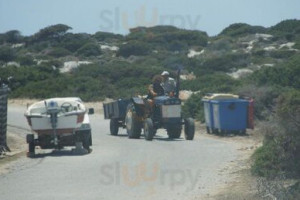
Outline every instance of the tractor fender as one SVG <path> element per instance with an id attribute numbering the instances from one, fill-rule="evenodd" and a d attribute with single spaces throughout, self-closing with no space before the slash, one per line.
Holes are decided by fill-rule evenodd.
<path id="1" fill-rule="evenodd" d="M 131 99 L 134 104 L 140 105 L 144 105 L 145 104 L 142 98 L 136 97 L 135 97 L 131 98 Z"/>
<path id="2" fill-rule="evenodd" d="M 139 97 L 134 97 L 132 98 L 131 99 L 132 103 L 134 107 L 135 111 L 137 115 L 137 116 L 142 117 L 144 115 L 144 111 L 145 103 L 143 99 Z"/>

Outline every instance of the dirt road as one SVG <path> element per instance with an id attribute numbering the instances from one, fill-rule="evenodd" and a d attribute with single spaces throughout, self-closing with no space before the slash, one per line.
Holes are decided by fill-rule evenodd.
<path id="1" fill-rule="evenodd" d="M 61 199 L 65 200 L 70 199 L 74 200 L 79 199 L 156 199 L 204 199 L 210 197 L 237 177 L 232 173 L 233 167 L 238 165 L 241 160 L 248 156 L 242 148 L 251 148 L 251 144 L 243 142 L 248 139 L 243 138 L 241 143 L 234 140 L 209 136 L 198 130 L 194 141 L 187 141 L 183 139 L 173 140 L 167 139 L 165 131 L 159 131 L 155 139 L 151 143 L 142 139 L 130 140 L 126 137 L 125 130 L 121 130 L 120 136 L 110 136 L 109 131 L 109 121 L 104 120 L 102 114 L 95 114 L 90 117 L 92 126 L 93 142 L 93 153 L 86 155 L 73 155 L 69 148 L 59 151 L 37 149 L 38 158 L 31 159 L 23 156 L 6 167 L 6 172 L 0 175 L 0 199 L 18 200 L 41 199 Z M 29 129 L 23 114 L 26 108 L 24 106 L 10 105 L 8 111 L 8 124 L 25 139 L 25 132 L 22 128 Z"/>

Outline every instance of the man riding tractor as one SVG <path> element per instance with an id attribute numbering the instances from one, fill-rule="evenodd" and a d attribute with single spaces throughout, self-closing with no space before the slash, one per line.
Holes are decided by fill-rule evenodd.
<path id="1" fill-rule="evenodd" d="M 176 84 L 175 80 L 169 77 L 169 72 L 163 71 L 161 79 L 158 75 L 153 78 L 153 84 L 149 88 L 149 93 L 148 98 L 144 99 L 137 97 L 132 98 L 128 106 L 126 115 L 125 120 L 126 127 L 129 138 L 140 138 L 142 127 L 144 130 L 145 140 L 152 140 L 155 134 L 157 129 L 162 128 L 166 129 L 168 134 L 169 138 L 173 139 L 180 138 L 182 127 L 184 124 L 185 136 L 186 140 L 192 140 L 194 137 L 195 128 L 194 125 L 194 120 L 191 118 L 183 119 L 181 112 L 181 101 L 179 98 L 179 70 L 177 80 L 178 83 Z"/>

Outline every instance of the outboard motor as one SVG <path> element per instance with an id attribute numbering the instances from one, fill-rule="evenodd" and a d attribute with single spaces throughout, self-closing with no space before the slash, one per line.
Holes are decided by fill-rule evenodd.
<path id="1" fill-rule="evenodd" d="M 50 120 L 53 131 L 54 138 L 54 142 L 53 140 L 55 146 L 57 146 L 58 145 L 57 130 L 56 131 L 57 127 L 57 116 L 58 114 L 61 110 L 57 103 L 57 102 L 52 101 L 47 104 L 46 100 L 45 103 L 44 101 L 45 105 L 45 106 L 47 110 L 47 114 L 51 115 L 50 116 Z"/>

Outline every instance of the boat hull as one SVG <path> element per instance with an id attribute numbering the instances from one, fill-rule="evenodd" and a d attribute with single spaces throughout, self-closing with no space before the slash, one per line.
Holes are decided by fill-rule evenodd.
<path id="1" fill-rule="evenodd" d="M 80 113 L 82 114 L 76 114 L 64 116 L 66 115 L 64 115 L 57 117 L 56 132 L 58 135 L 62 134 L 73 133 L 78 127 L 79 129 L 81 125 L 84 117 L 84 113 Z M 27 116 L 27 119 L 30 125 L 32 130 L 38 134 L 52 134 L 54 130 L 51 123 L 51 119 L 50 116 Z"/>

